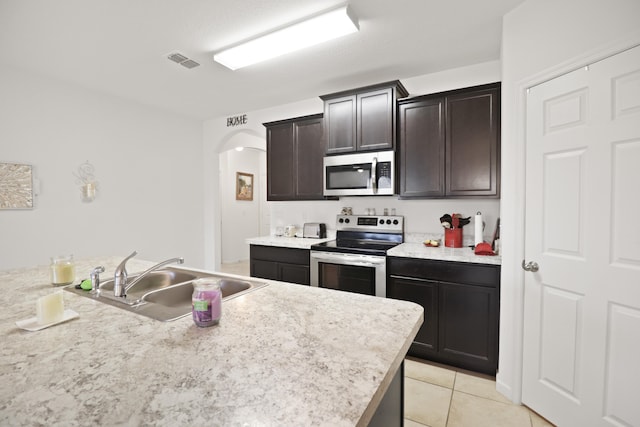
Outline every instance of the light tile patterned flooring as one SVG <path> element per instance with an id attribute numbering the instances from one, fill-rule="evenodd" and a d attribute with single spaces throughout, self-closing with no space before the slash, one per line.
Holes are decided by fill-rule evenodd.
<path id="1" fill-rule="evenodd" d="M 552 425 L 525 406 L 513 404 L 496 391 L 495 378 L 483 375 L 408 357 L 405 361 L 405 427 L 547 427 Z M 249 276 L 249 261 L 222 264 L 220 271 L 228 273 Z"/>
<path id="2" fill-rule="evenodd" d="M 486 427 L 544 427 L 553 425 L 526 407 L 512 403 L 496 391 L 495 378 L 442 365 L 434 364 L 409 357 L 405 361 L 405 427 L 412 427 Z"/>
<path id="3" fill-rule="evenodd" d="M 242 261 L 231 263 L 225 263 L 221 264 L 220 271 L 224 273 L 234 274 L 246 276 L 250 276 L 250 269 L 249 260 L 244 260 L 246 261 Z"/>

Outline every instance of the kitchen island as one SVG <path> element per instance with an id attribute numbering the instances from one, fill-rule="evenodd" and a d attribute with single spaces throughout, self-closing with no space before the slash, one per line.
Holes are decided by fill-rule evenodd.
<path id="1" fill-rule="evenodd" d="M 423 311 L 420 306 L 407 302 L 265 280 L 268 286 L 224 302 L 221 324 L 210 328 L 197 328 L 190 317 L 164 323 L 64 291 L 65 307 L 80 313 L 78 319 L 35 332 L 22 331 L 15 325 L 16 321 L 35 316 L 35 299 L 55 291 L 49 283 L 48 265 L 27 269 L 0 271 L 1 301 L 3 308 L 0 318 L 0 425 L 125 425 L 290 426 L 365 426 L 371 420 L 393 381 L 401 371 L 404 357 L 422 323 Z M 93 267 L 103 264 L 108 278 L 123 257 L 85 259 L 76 263 L 78 279 L 85 278 Z M 154 263 L 132 259 L 128 265 L 129 272 L 142 271 Z"/>

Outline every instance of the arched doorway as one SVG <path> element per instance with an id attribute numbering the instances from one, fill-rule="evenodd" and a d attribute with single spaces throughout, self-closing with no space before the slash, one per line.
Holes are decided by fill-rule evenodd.
<path id="1" fill-rule="evenodd" d="M 221 146 L 219 154 L 219 194 L 221 254 L 221 270 L 238 274 L 249 275 L 248 265 L 249 255 L 249 247 L 246 243 L 247 238 L 269 234 L 270 219 L 266 199 L 266 143 L 263 135 L 255 135 L 251 130 L 240 130 L 228 136 Z M 237 181 L 240 172 L 243 181 L 250 180 L 249 196 L 245 194 L 237 196 Z"/>

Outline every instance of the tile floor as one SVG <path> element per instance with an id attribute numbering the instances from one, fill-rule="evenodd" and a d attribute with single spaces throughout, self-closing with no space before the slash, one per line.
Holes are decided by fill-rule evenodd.
<path id="1" fill-rule="evenodd" d="M 220 272 L 239 275 L 248 276 L 250 275 L 250 271 L 249 260 L 244 260 L 246 261 L 241 261 L 233 263 L 222 263 L 220 268 Z"/>
<path id="2" fill-rule="evenodd" d="M 513 404 L 495 390 L 495 379 L 492 377 L 437 364 L 428 363 L 419 359 L 408 357 L 405 361 L 405 427 L 464 427 L 468 426 L 479 427 L 544 427 L 553 425 L 526 407 Z"/>
<path id="3" fill-rule="evenodd" d="M 515 405 L 495 390 L 495 378 L 492 377 L 408 357 L 405 364 L 405 427 L 486 427 L 547 427 L 553 425 L 523 405 Z M 222 264 L 220 270 L 227 273 L 249 276 L 249 261 Z"/>

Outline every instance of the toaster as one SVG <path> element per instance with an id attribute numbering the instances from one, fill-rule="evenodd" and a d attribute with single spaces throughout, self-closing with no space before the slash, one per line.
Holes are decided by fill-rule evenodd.
<path id="1" fill-rule="evenodd" d="M 303 238 L 326 238 L 326 225 L 323 223 L 304 223 L 303 230 Z"/>

